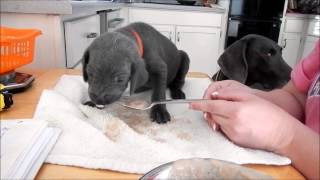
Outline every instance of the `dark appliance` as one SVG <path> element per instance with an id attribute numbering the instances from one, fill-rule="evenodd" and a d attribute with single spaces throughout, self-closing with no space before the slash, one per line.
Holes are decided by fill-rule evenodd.
<path id="1" fill-rule="evenodd" d="M 31 84 L 34 80 L 35 79 L 33 75 L 25 73 L 22 73 L 13 71 L 6 74 L 1 74 L 0 77 L 0 84 L 4 85 L 4 89 L 10 92 L 11 93 L 15 93 L 24 91 L 26 89 L 31 86 Z"/>
<path id="2" fill-rule="evenodd" d="M 202 6 L 202 3 L 201 3 L 196 0 L 143 0 L 143 3 L 149 3 L 158 4 L 175 5 L 181 5 L 198 6 Z"/>
<path id="3" fill-rule="evenodd" d="M 175 5 L 179 5 L 179 3 L 175 0 L 144 0 L 143 3 L 147 3 L 162 4 Z"/>
<path id="4" fill-rule="evenodd" d="M 285 0 L 230 0 L 229 14 L 228 21 L 228 28 L 226 38 L 226 47 L 230 46 L 231 44 L 240 39 L 244 36 L 250 34 L 258 34 L 269 38 L 278 43 L 278 40 L 285 2 Z"/>

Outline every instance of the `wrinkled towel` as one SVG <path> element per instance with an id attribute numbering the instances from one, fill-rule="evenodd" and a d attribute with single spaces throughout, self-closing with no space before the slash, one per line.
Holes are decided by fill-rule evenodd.
<path id="1" fill-rule="evenodd" d="M 115 103 L 101 110 L 87 106 L 81 105 L 89 99 L 87 89 L 88 85 L 83 81 L 81 76 L 77 76 L 63 75 L 53 90 L 44 90 L 42 94 L 34 116 L 35 119 L 48 121 L 52 125 L 62 129 L 62 133 L 57 143 L 45 162 L 56 164 L 78 166 L 87 168 L 104 169 L 133 173 L 144 173 L 159 165 L 178 159 L 198 157 L 203 158 L 212 158 L 242 164 L 247 163 L 281 165 L 288 165 L 291 161 L 286 157 L 280 156 L 270 152 L 239 147 L 227 139 L 222 133 L 211 130 L 204 119 L 201 112 L 189 110 L 187 104 L 173 105 L 166 105 L 172 117 L 171 121 L 165 124 L 158 124 L 150 121 L 148 111 L 139 111 L 126 109 Z M 210 79 L 196 78 L 187 78 L 183 89 L 186 94 L 187 98 L 201 98 L 204 91 L 210 83 Z M 150 92 L 144 92 L 131 97 L 138 99 L 145 99 L 150 97 Z"/>

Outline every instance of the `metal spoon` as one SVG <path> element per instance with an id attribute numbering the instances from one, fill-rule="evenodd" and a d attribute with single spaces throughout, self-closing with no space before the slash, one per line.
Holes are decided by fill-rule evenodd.
<path id="1" fill-rule="evenodd" d="M 151 108 L 156 105 L 161 104 L 174 104 L 189 103 L 197 101 L 206 101 L 211 99 L 169 99 L 171 100 L 166 100 L 160 101 L 150 102 L 152 103 L 142 100 L 131 100 L 133 101 L 128 100 L 124 101 L 125 102 L 120 101 L 117 103 L 123 106 L 131 109 L 140 110 L 147 110 Z"/>

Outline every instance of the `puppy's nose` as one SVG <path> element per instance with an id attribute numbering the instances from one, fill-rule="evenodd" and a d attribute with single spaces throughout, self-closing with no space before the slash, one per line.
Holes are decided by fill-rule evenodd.
<path id="1" fill-rule="evenodd" d="M 105 102 L 106 100 L 106 103 L 110 103 L 113 102 L 114 96 L 110 95 L 105 95 L 103 98 Z"/>
<path id="2" fill-rule="evenodd" d="M 105 103 L 109 104 L 112 103 L 118 99 L 119 99 L 119 96 L 115 95 L 105 95 L 104 98 Z"/>
<path id="3" fill-rule="evenodd" d="M 90 93 L 90 99 L 96 104 L 104 104 L 105 103 L 103 98 L 101 97 L 102 96 L 95 93 Z"/>
<path id="4" fill-rule="evenodd" d="M 91 99 L 98 99 L 98 95 L 93 93 L 90 94 Z"/>
<path id="5" fill-rule="evenodd" d="M 113 96 L 111 95 L 104 95 L 103 98 L 106 99 L 112 99 Z"/>

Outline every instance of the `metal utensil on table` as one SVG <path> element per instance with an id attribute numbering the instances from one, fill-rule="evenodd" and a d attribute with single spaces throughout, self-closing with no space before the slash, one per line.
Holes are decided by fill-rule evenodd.
<path id="1" fill-rule="evenodd" d="M 206 101 L 210 99 L 171 99 L 169 100 L 158 101 L 152 102 L 150 104 L 150 102 L 138 100 L 139 101 L 131 100 L 133 101 L 127 100 L 124 102 L 121 101 L 117 103 L 123 106 L 131 109 L 140 110 L 147 110 L 151 108 L 156 105 L 163 104 L 176 104 L 189 103 L 197 101 Z"/>
<path id="2" fill-rule="evenodd" d="M 240 165 L 225 161 L 207 158 L 193 158 L 189 159 L 181 159 L 161 165 L 153 169 L 142 176 L 139 180 L 147 180 L 170 179 L 246 179 L 250 180 L 259 179 L 273 179 L 271 176 L 249 168 L 241 166 Z"/>

